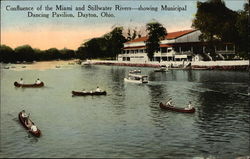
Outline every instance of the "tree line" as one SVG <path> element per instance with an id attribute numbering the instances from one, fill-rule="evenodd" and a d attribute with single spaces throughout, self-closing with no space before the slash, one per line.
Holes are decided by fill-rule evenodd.
<path id="1" fill-rule="evenodd" d="M 208 0 L 205 2 L 197 2 L 197 11 L 192 23 L 192 27 L 201 31 L 200 40 L 208 43 L 207 49 L 211 54 L 212 57 L 216 57 L 215 50 L 215 45 L 222 43 L 234 43 L 236 47 L 236 52 L 241 58 L 250 59 L 248 54 L 249 50 L 248 42 L 249 40 L 248 32 L 249 4 L 245 3 L 243 10 L 234 11 L 226 7 L 223 0 Z M 61 59 L 69 59 L 73 58 L 86 59 L 94 59 L 98 58 L 109 59 L 114 59 L 122 52 L 123 44 L 128 41 L 141 37 L 141 34 L 138 30 L 129 28 L 125 34 L 124 27 L 115 27 L 108 33 L 100 37 L 91 39 L 85 42 L 76 50 L 65 49 L 59 50 L 55 48 L 51 48 L 47 50 L 34 49 L 28 45 L 20 46 L 14 49 L 11 48 L 5 45 L 0 45 L 0 61 L 6 62 L 27 61 L 32 61 L 34 60 L 39 61 Z M 160 40 L 164 39 L 167 34 L 167 30 L 159 22 L 155 21 L 146 24 L 146 30 L 148 38 L 146 42 L 146 47 L 149 59 L 152 60 L 155 52 L 160 48 Z"/>
<path id="2" fill-rule="evenodd" d="M 75 58 L 77 57 L 74 50 L 69 49 L 65 48 L 61 50 L 59 50 L 56 48 L 51 48 L 46 50 L 34 49 L 31 46 L 27 45 L 20 46 L 13 49 L 10 47 L 5 45 L 1 45 L 0 48 L 0 61 L 2 62 L 9 63 L 7 62 L 15 63 L 19 61 L 21 62 L 26 61 L 26 62 L 39 61 L 46 61 L 60 59 L 66 60 L 68 59 Z"/>

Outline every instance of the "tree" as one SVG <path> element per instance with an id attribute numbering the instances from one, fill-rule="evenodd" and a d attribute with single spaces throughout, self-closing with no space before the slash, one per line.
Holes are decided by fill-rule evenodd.
<path id="1" fill-rule="evenodd" d="M 65 48 L 59 51 L 60 53 L 60 58 L 66 60 L 66 59 L 70 59 L 75 57 L 75 51 L 70 49 Z"/>
<path id="2" fill-rule="evenodd" d="M 58 49 L 56 48 L 51 48 L 47 50 L 45 50 L 45 56 L 46 60 L 53 60 L 61 58 L 60 57 L 60 53 Z"/>
<path id="3" fill-rule="evenodd" d="M 242 11 L 238 11 L 238 13 L 237 20 L 235 25 L 238 32 L 238 37 L 235 42 L 237 44 L 236 47 L 236 51 L 240 54 L 238 55 L 246 59 L 249 59 L 249 46 L 248 42 L 250 41 L 249 36 L 248 28 L 249 12 L 249 4 L 247 3 L 245 4 L 244 5 L 244 10 Z"/>
<path id="4" fill-rule="evenodd" d="M 76 58 L 82 59 L 80 60 L 86 59 L 85 56 L 84 56 L 86 51 L 84 50 L 86 50 L 85 47 L 81 46 L 77 48 L 79 49 L 76 50 Z"/>
<path id="5" fill-rule="evenodd" d="M 127 41 L 130 41 L 135 39 L 142 36 L 140 34 L 136 29 L 137 28 L 133 29 L 133 31 L 131 34 L 131 29 L 129 28 L 128 27 L 126 38 Z"/>
<path id="6" fill-rule="evenodd" d="M 90 39 L 89 41 L 85 42 L 82 46 L 78 48 L 77 54 L 82 58 L 86 59 L 87 58 L 100 58 L 98 57 L 104 58 L 109 57 L 113 58 L 117 56 L 121 51 L 123 46 L 123 44 L 126 40 L 122 33 L 123 32 L 123 28 L 121 27 L 116 27 L 110 32 L 101 37 L 97 38 Z"/>
<path id="7" fill-rule="evenodd" d="M 13 49 L 8 46 L 4 45 L 0 45 L 0 61 L 3 62 L 7 63 L 10 62 L 14 62 L 16 58 L 14 53 Z"/>
<path id="8" fill-rule="evenodd" d="M 41 50 L 37 48 L 32 49 L 34 50 L 34 54 L 35 54 L 34 60 L 40 61 L 45 60 L 44 55 L 45 54 L 44 51 Z"/>
<path id="9" fill-rule="evenodd" d="M 110 57 L 115 57 L 120 53 L 121 53 L 123 47 L 123 43 L 126 42 L 126 38 L 124 37 L 122 31 L 123 33 L 123 28 L 121 27 L 117 27 L 115 28 L 109 33 L 104 36 L 108 43 L 108 50 L 110 51 L 109 56 Z"/>
<path id="10" fill-rule="evenodd" d="M 216 43 L 223 42 L 234 42 L 234 40 L 238 38 L 237 30 L 235 26 L 236 21 L 237 17 L 237 13 L 231 10 L 226 7 L 224 1 L 220 0 L 209 0 L 206 2 L 197 2 L 197 7 L 198 9 L 192 24 L 192 28 L 193 27 L 200 30 L 201 34 L 200 38 L 202 41 L 206 41 L 208 42 L 208 46 L 207 51 L 208 49 L 211 54 L 211 55 L 215 57 L 215 49 L 214 47 Z"/>
<path id="11" fill-rule="evenodd" d="M 167 34 L 167 32 L 165 28 L 160 23 L 156 22 L 153 22 L 146 24 L 146 29 L 148 32 L 148 38 L 146 42 L 147 55 L 150 60 L 152 60 L 154 56 L 154 52 L 158 51 L 160 48 L 160 40 L 164 39 Z"/>
<path id="12" fill-rule="evenodd" d="M 20 46 L 16 48 L 15 47 L 15 51 L 14 49 L 17 59 L 17 60 L 22 61 L 33 61 L 35 56 L 34 51 L 32 47 L 28 45 L 22 45 L 24 46 Z"/>

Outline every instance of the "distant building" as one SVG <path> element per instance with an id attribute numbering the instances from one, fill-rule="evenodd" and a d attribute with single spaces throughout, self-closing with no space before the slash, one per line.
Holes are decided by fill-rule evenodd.
<path id="1" fill-rule="evenodd" d="M 212 58 L 206 50 L 207 43 L 199 40 L 199 37 L 202 33 L 198 30 L 190 29 L 192 30 L 187 30 L 175 32 L 168 33 L 164 40 L 160 41 L 160 50 L 154 53 L 154 61 L 201 61 L 205 59 L 208 60 L 212 60 Z M 118 61 L 144 62 L 149 61 L 146 51 L 146 46 L 145 42 L 147 39 L 147 37 L 141 37 L 125 43 L 124 44 L 123 52 L 118 55 Z M 215 46 L 215 51 L 217 55 L 220 59 L 224 60 L 235 57 L 235 46 L 230 43 L 226 43 Z"/>

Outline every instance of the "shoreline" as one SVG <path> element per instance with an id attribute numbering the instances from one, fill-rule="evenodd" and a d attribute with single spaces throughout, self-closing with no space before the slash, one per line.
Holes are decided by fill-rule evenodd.
<path id="1" fill-rule="evenodd" d="M 11 63 L 1 63 L 1 65 L 5 65 L 3 66 L 5 67 L 1 66 L 2 69 L 2 67 L 6 69 L 19 70 L 42 70 L 53 69 L 57 69 L 61 67 L 62 65 L 62 67 L 75 64 L 77 63 L 78 59 L 73 59 L 71 60 L 62 60 L 44 61 L 38 61 L 31 63 L 17 63 L 19 64 Z"/>
<path id="2" fill-rule="evenodd" d="M 167 61 L 159 62 L 155 61 L 145 62 L 135 62 L 125 61 L 103 60 L 89 60 L 83 62 L 82 60 L 77 59 L 73 59 L 71 60 L 63 60 L 43 61 L 39 61 L 32 63 L 22 63 L 18 64 L 8 63 L 1 63 L 1 65 L 6 66 L 2 68 L 6 68 L 5 67 L 13 68 L 16 70 L 20 70 L 21 68 L 42 70 L 59 68 L 64 66 L 81 64 L 82 65 L 85 63 L 92 65 L 100 65 L 117 66 L 138 67 L 147 67 L 158 68 L 162 65 L 167 65 L 169 70 L 226 70 L 245 71 L 249 71 L 250 69 L 248 60 L 225 61 Z"/>
<path id="3" fill-rule="evenodd" d="M 162 65 L 170 66 L 168 67 L 171 71 L 171 69 L 191 70 L 231 70 L 248 71 L 249 69 L 249 61 L 247 60 L 227 61 L 174 61 L 154 62 L 156 61 L 148 62 L 133 62 L 125 61 L 127 62 L 119 61 L 103 61 L 93 60 L 89 60 L 90 64 L 99 65 L 110 65 L 119 66 L 138 67 L 152 67 L 156 68 L 161 66 Z"/>

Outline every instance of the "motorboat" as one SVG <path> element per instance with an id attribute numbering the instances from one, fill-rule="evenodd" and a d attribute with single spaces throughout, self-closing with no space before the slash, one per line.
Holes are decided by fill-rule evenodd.
<path id="1" fill-rule="evenodd" d="M 132 74 L 131 72 L 126 79 L 125 77 L 124 80 L 125 82 L 140 83 L 148 83 L 148 76 L 144 75 Z"/>

